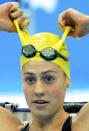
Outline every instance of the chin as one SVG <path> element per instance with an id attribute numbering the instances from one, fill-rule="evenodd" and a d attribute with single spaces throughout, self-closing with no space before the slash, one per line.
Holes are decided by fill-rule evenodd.
<path id="1" fill-rule="evenodd" d="M 32 112 L 32 116 L 34 116 L 39 119 L 47 119 L 47 120 L 51 118 L 55 115 L 55 113 L 43 110 L 37 111 L 36 110 L 34 111 L 32 110 L 31 114 Z"/>

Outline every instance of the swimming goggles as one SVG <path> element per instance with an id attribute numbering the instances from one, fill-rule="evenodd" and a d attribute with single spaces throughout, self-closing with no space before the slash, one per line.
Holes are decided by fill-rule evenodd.
<path id="1" fill-rule="evenodd" d="M 53 60 L 58 57 L 59 57 L 65 60 L 65 61 L 69 61 L 69 58 L 65 57 L 58 52 L 58 51 L 53 48 L 49 47 L 45 48 L 41 51 L 37 51 L 33 45 L 27 45 L 22 47 L 22 53 L 21 51 L 22 55 L 23 55 L 28 58 L 30 58 L 36 55 L 36 53 L 40 53 L 40 56 L 45 59 L 48 60 Z"/>
<path id="2" fill-rule="evenodd" d="M 55 47 L 54 45 L 52 49 L 51 47 L 45 48 L 41 51 L 37 51 L 33 45 L 27 45 L 27 41 L 30 40 L 30 36 L 28 32 L 28 30 L 27 32 L 24 28 L 23 31 L 21 31 L 18 25 L 18 24 L 17 20 L 14 20 L 14 23 L 16 27 L 19 34 L 20 38 L 22 42 L 22 46 L 23 44 L 22 49 L 22 53 L 24 56 L 29 58 L 32 57 L 36 55 L 36 53 L 40 53 L 40 56 L 45 59 L 48 60 L 52 60 L 58 57 L 59 57 L 65 60 L 65 61 L 69 61 L 69 58 L 65 57 L 58 52 L 57 50 L 59 50 L 62 46 L 69 32 L 71 31 L 72 27 L 68 26 L 66 28 L 64 32 L 61 40 L 56 43 L 58 44 L 55 44 Z"/>

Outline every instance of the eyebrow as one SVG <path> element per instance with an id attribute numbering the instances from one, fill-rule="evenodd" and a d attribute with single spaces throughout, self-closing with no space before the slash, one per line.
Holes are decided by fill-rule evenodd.
<path id="1" fill-rule="evenodd" d="M 29 72 L 25 72 L 27 73 L 23 73 L 25 74 L 34 76 L 34 73 Z"/>
<path id="2" fill-rule="evenodd" d="M 48 73 L 58 73 L 55 71 L 49 70 L 45 72 L 40 73 L 43 75 L 47 74 Z"/>
<path id="3" fill-rule="evenodd" d="M 48 73 L 58 73 L 55 71 L 49 70 L 45 72 L 40 73 L 42 74 L 40 75 L 46 75 Z M 31 72 L 25 72 L 27 73 L 23 73 L 25 74 L 34 76 L 35 74 Z"/>

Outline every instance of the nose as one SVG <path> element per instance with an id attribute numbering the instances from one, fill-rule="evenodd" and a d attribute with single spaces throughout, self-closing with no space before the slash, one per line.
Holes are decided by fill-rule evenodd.
<path id="1" fill-rule="evenodd" d="M 35 88 L 35 96 L 40 97 L 44 96 L 45 95 L 45 91 L 43 83 L 42 84 L 41 80 L 37 80 Z"/>

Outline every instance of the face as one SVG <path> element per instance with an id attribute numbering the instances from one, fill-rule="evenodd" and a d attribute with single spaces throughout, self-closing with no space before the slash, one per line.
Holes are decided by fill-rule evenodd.
<path id="1" fill-rule="evenodd" d="M 37 117 L 49 117 L 53 115 L 59 111 L 63 106 L 65 94 L 67 84 L 66 79 L 66 75 L 65 77 L 64 73 L 61 68 L 54 63 L 50 62 L 42 61 L 44 62 L 36 62 L 30 61 L 23 66 L 22 71 L 22 77 L 24 93 L 26 98 L 27 103 L 31 111 L 32 115 L 36 116 Z"/>

